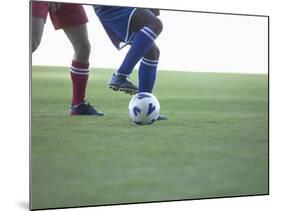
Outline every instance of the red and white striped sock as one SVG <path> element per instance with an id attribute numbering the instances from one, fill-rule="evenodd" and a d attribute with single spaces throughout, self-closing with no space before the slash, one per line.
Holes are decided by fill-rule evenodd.
<path id="1" fill-rule="evenodd" d="M 89 75 L 89 63 L 83 64 L 85 63 L 80 63 L 73 60 L 72 63 L 70 70 L 70 72 L 72 83 L 72 105 L 76 105 L 84 101 L 85 99 L 87 84 L 88 79 Z"/>

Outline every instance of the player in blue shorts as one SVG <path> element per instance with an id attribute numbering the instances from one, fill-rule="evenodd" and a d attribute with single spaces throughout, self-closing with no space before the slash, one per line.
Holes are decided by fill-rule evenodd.
<path id="1" fill-rule="evenodd" d="M 160 51 L 154 41 L 162 31 L 163 27 L 161 20 L 157 17 L 159 14 L 159 10 L 138 8 L 124 7 L 102 6 L 93 5 L 95 12 L 115 47 L 120 50 L 126 45 L 131 45 L 131 46 L 125 58 L 116 73 L 114 73 L 109 83 L 109 87 L 114 90 L 119 90 L 127 93 L 134 94 L 138 92 L 147 92 L 152 93 L 153 88 L 155 83 L 158 60 L 160 55 Z M 129 78 L 129 76 L 132 72 L 134 67 L 141 60 L 138 74 L 139 82 L 138 87 L 135 86 Z M 167 117 L 160 116 L 158 120 L 163 120 Z"/>
<path id="2" fill-rule="evenodd" d="M 161 32 L 162 30 L 162 22 L 157 17 L 160 11 L 156 10 L 126 7 L 98 6 L 94 6 L 95 11 L 111 40 L 116 47 L 120 49 L 128 44 L 132 46 L 131 47 L 121 65 L 116 73 L 114 73 L 109 83 L 109 87 L 115 90 L 123 91 L 127 93 L 134 94 L 138 92 L 150 92 L 151 94 L 155 82 L 157 66 L 160 52 L 154 41 Z M 128 77 L 132 72 L 134 67 L 141 60 L 139 71 L 139 84 L 137 88 Z"/>

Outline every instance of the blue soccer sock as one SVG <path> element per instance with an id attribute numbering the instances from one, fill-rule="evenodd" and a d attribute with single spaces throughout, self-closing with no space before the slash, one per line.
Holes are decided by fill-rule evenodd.
<path id="1" fill-rule="evenodd" d="M 138 92 L 147 92 L 152 93 L 156 77 L 156 73 L 158 62 L 158 60 L 152 60 L 144 58 L 143 57 L 140 64 L 139 73 L 139 81 Z"/>
<path id="2" fill-rule="evenodd" d="M 133 69 L 137 63 L 145 54 L 149 49 L 157 37 L 157 35 L 153 30 L 148 27 L 143 27 L 142 29 L 135 34 L 132 45 L 125 58 L 123 62 L 117 72 L 121 74 L 125 74 L 128 75 L 132 73 Z"/>

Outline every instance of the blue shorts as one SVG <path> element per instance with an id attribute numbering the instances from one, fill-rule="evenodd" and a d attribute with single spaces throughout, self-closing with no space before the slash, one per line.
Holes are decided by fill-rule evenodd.
<path id="1" fill-rule="evenodd" d="M 102 6 L 94 6 L 95 12 L 98 17 L 103 25 L 111 30 L 122 42 L 129 43 L 132 41 L 133 37 L 134 34 L 129 31 L 130 24 L 131 20 L 131 18 L 136 9 L 137 8 L 126 7 L 122 7 Z"/>

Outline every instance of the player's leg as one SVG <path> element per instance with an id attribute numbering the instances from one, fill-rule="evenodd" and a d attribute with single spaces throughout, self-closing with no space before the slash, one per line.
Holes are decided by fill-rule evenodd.
<path id="1" fill-rule="evenodd" d="M 102 116 L 103 114 L 97 110 L 88 103 L 86 103 L 86 95 L 87 85 L 89 74 L 89 57 L 91 48 L 88 36 L 87 26 L 86 24 L 88 20 L 85 12 L 82 5 L 72 4 L 61 4 L 59 11 L 50 15 L 52 22 L 56 29 L 62 28 L 67 36 L 72 45 L 74 50 L 74 54 L 71 65 L 70 70 L 70 74 L 72 82 L 72 105 L 70 111 L 70 115 L 97 115 Z"/>
<path id="2" fill-rule="evenodd" d="M 74 54 L 70 70 L 70 73 L 72 81 L 72 105 L 70 113 L 73 115 L 76 114 L 82 113 L 76 110 L 78 109 L 84 114 L 104 115 L 100 111 L 96 111 L 91 105 L 85 103 L 87 85 L 89 74 L 89 59 L 91 47 L 88 37 L 88 33 L 86 23 L 81 25 L 63 28 L 64 31 L 70 41 L 72 45 L 74 50 Z"/>
<path id="3" fill-rule="evenodd" d="M 153 88 L 155 83 L 157 71 L 157 67 L 160 54 L 160 51 L 156 44 L 154 43 L 145 55 L 141 60 L 139 70 L 139 79 L 138 92 L 145 92 L 152 93 Z M 160 114 L 157 120 L 167 120 L 167 117 L 164 116 Z"/>
<path id="4" fill-rule="evenodd" d="M 43 18 L 33 17 L 32 18 L 32 54 L 39 46 L 42 38 L 45 22 L 45 20 Z"/>
<path id="5" fill-rule="evenodd" d="M 147 92 L 152 93 L 153 88 L 155 83 L 156 78 L 156 74 L 158 62 L 160 54 L 160 51 L 156 44 L 154 43 L 150 48 L 143 58 L 142 58 L 140 63 L 138 75 L 139 81 L 138 88 L 138 92 Z"/>
<path id="6" fill-rule="evenodd" d="M 32 53 L 37 49 L 40 44 L 42 37 L 45 24 L 48 12 L 48 4 L 44 2 L 32 2 L 32 27 L 31 25 L 32 31 Z"/>
<path id="7" fill-rule="evenodd" d="M 150 48 L 154 42 L 154 41 L 162 31 L 163 28 L 161 20 L 156 17 L 150 10 L 146 9 L 136 9 L 132 17 L 130 27 L 130 32 L 135 33 L 130 50 L 128 52 L 123 62 L 118 70 L 118 73 L 126 74 L 130 74 L 138 61 L 143 57 Z"/>
<path id="8" fill-rule="evenodd" d="M 156 44 L 154 42 L 152 45 L 146 53 L 142 58 L 140 63 L 139 72 L 139 81 L 138 92 L 147 92 L 152 93 L 153 88 L 155 83 L 157 71 L 158 62 L 160 55 L 160 51 Z M 137 30 L 142 27 L 144 22 L 148 21 L 143 19 L 142 18 L 140 22 L 132 23 L 132 30 Z M 160 24 L 150 25 L 151 29 L 152 27 L 156 32 L 157 30 L 158 36 L 161 32 L 163 27 L 161 22 Z M 157 120 L 159 121 L 163 120 L 167 120 L 167 117 L 160 114 Z"/>
<path id="9" fill-rule="evenodd" d="M 89 42 L 87 26 L 86 24 L 82 24 L 82 25 L 73 26 L 71 27 L 67 27 L 63 28 L 64 31 L 72 45 L 74 50 L 74 53 L 73 60 L 79 63 L 87 64 L 88 66 L 89 62 L 89 59 L 91 48 L 90 42 Z"/>
<path id="10" fill-rule="evenodd" d="M 134 33 L 134 37 L 132 41 L 131 47 L 121 65 L 116 74 L 115 73 L 110 81 L 109 86 L 116 89 L 122 87 L 122 91 L 130 92 L 133 93 L 137 92 L 137 88 L 128 81 L 128 75 L 132 73 L 133 69 L 137 63 L 147 52 L 151 47 L 153 45 L 154 41 L 161 32 L 163 27 L 162 28 L 162 23 L 150 10 L 146 9 L 136 9 L 132 17 L 129 32 Z"/>

